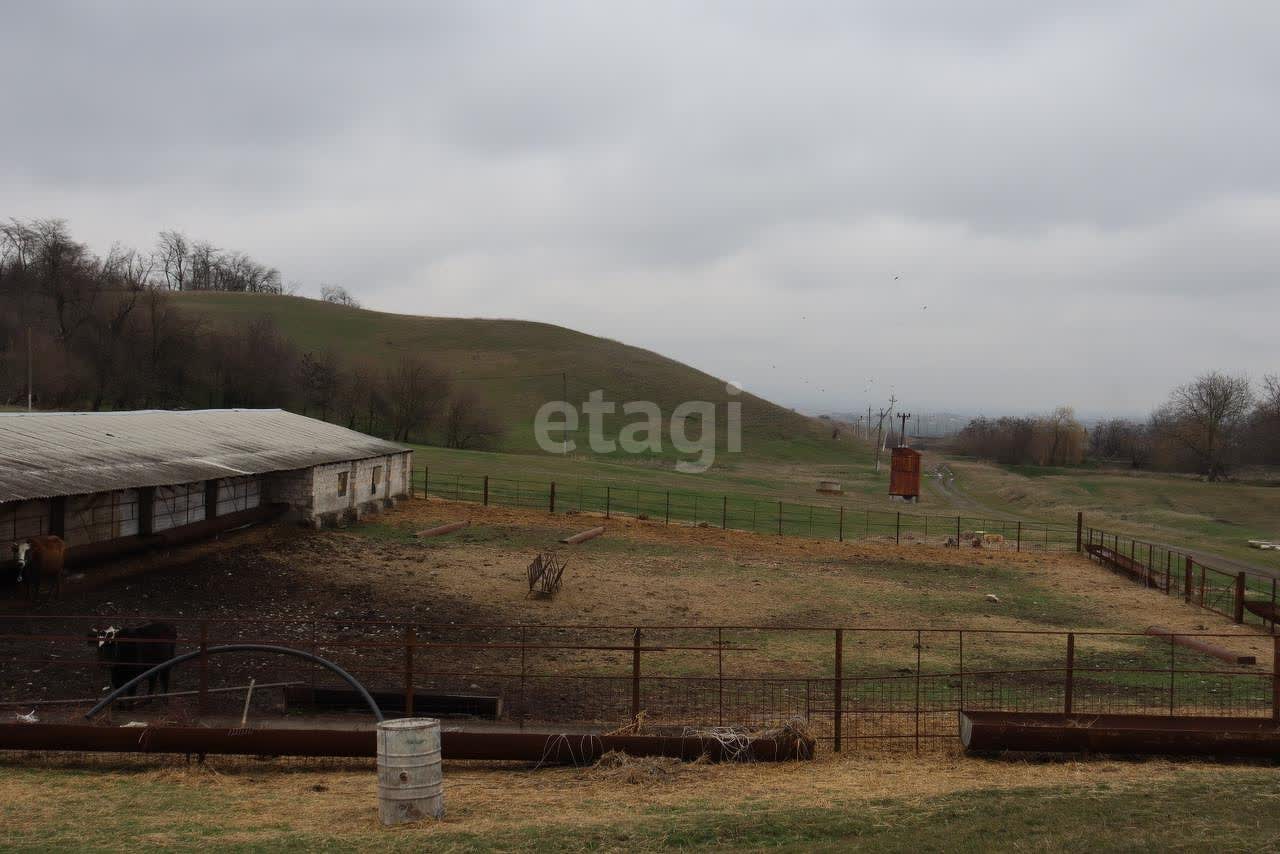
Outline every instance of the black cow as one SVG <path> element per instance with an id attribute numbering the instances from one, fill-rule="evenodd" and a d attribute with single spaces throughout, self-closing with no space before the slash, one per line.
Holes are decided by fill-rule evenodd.
<path id="1" fill-rule="evenodd" d="M 88 644 L 96 647 L 99 662 L 110 669 L 112 690 L 116 689 L 155 666 L 175 657 L 177 631 L 170 623 L 150 622 L 134 628 L 119 628 L 111 626 L 104 629 L 95 627 L 88 632 Z M 169 670 L 148 678 L 148 694 L 155 694 L 158 680 L 161 687 L 161 694 L 169 691 Z M 130 698 L 136 695 L 138 686 L 134 685 L 127 693 Z"/>

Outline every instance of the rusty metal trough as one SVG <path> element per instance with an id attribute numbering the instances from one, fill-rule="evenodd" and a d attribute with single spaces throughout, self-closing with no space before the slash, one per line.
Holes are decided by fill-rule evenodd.
<path id="1" fill-rule="evenodd" d="M 377 736 L 374 730 L 312 730 L 287 728 L 233 729 L 157 726 L 135 727 L 112 727 L 75 724 L 0 724 L 0 750 L 251 755 L 256 756 L 349 757 L 375 757 Z M 453 760 L 507 760 L 579 765 L 595 761 L 608 751 L 621 751 L 633 756 L 667 756 L 691 761 L 705 755 L 713 762 L 742 758 L 758 761 L 782 761 L 814 758 L 813 739 L 787 738 L 758 738 L 749 742 L 741 753 L 711 737 L 480 732 L 447 730 L 441 733 L 443 758 Z"/>
<path id="2" fill-rule="evenodd" d="M 964 711 L 960 713 L 960 735 L 963 746 L 971 752 L 1027 751 L 1042 752 L 1088 752 L 1122 754 L 1179 755 L 1207 755 L 1227 757 L 1280 758 L 1280 727 L 1273 718 L 1212 717 L 1121 714 L 1098 715 L 1049 713 Z"/>
<path id="3" fill-rule="evenodd" d="M 1089 544 L 1085 546 L 1085 551 L 1100 562 L 1108 564 L 1130 576 L 1139 583 L 1149 587 L 1155 587 L 1163 589 L 1165 583 L 1160 573 L 1131 556 L 1123 554 L 1106 545 L 1098 544 Z"/>

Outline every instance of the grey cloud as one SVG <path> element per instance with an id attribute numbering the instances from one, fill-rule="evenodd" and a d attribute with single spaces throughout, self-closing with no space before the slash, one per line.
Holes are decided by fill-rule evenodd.
<path id="1" fill-rule="evenodd" d="M 97 247 L 116 239 L 148 246 L 159 228 L 176 227 L 269 260 L 294 280 L 343 282 L 371 305 L 398 311 L 475 314 L 478 293 L 487 312 L 564 322 L 678 355 L 791 403 L 834 409 L 862 387 L 844 372 L 894 376 L 945 406 L 973 400 L 972 381 L 1018 346 L 1046 381 L 1015 378 L 977 387 L 992 406 L 1133 406 L 1133 393 L 1113 388 L 1116 371 L 1144 385 L 1142 406 L 1187 372 L 1212 367 L 1276 370 L 1280 354 L 1260 319 L 1280 307 L 1274 282 L 1280 254 L 1273 237 L 1280 210 L 1280 121 L 1272 107 L 1280 57 L 1271 44 L 1280 10 L 1264 3 L 1088 2 L 1053 8 L 1015 1 L 937 3 L 681 3 L 237 4 L 25 4 L 8 10 L 0 41 L 0 68 L 10 81 L 0 155 L 1 216 L 61 215 Z M 1160 320 L 1117 341 L 1098 341 L 1098 319 L 1120 309 Z M 796 378 L 818 377 L 827 397 L 803 391 Z M 922 342 L 905 358 L 896 343 L 906 331 Z M 916 303 L 946 309 L 925 318 Z"/>

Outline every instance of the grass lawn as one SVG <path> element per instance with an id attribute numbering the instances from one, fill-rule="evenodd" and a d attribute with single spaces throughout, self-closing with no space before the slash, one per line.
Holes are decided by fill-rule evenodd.
<path id="1" fill-rule="evenodd" d="M 1280 488 L 1254 484 L 1229 482 L 1209 483 L 1187 476 L 1095 469 L 1014 468 L 969 461 L 949 460 L 957 488 L 981 505 L 1029 517 L 1069 519 L 1079 510 L 1086 512 L 1086 523 L 1152 540 L 1200 548 L 1260 565 L 1280 568 L 1280 552 L 1251 549 L 1246 540 L 1280 538 Z"/>

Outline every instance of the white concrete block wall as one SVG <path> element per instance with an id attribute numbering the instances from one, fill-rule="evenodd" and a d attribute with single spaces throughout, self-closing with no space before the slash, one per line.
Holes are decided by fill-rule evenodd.
<path id="1" fill-rule="evenodd" d="M 65 519 L 64 542 L 69 546 L 100 542 L 122 537 L 136 535 L 139 531 L 138 500 L 138 490 L 119 491 L 67 497 L 65 507 Z"/>
<path id="2" fill-rule="evenodd" d="M 388 457 L 388 471 L 390 471 L 389 490 L 390 496 L 396 498 L 407 497 L 409 492 L 412 452 L 406 452 Z"/>
<path id="3" fill-rule="evenodd" d="M 238 477 L 218 480 L 218 495 L 215 515 L 221 516 L 255 508 L 260 505 L 263 486 L 263 478 L 255 476 Z"/>
<path id="4" fill-rule="evenodd" d="M 152 532 L 159 532 L 205 520 L 205 481 L 198 481 L 193 483 L 156 487 L 154 492 Z"/>
<path id="5" fill-rule="evenodd" d="M 317 466 L 312 469 L 309 516 L 337 513 L 341 513 L 352 507 L 355 500 L 355 493 L 358 488 L 352 463 L 347 462 Z M 345 491 L 342 486 L 343 475 L 346 476 Z"/>

